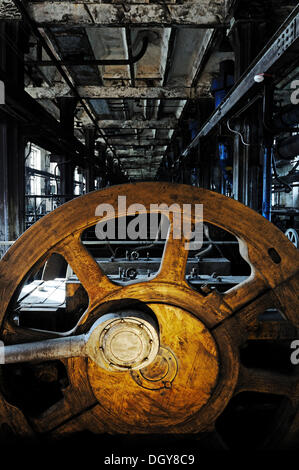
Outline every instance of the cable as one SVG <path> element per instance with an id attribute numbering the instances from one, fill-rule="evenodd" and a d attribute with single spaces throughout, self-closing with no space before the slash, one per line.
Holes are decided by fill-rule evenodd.
<path id="1" fill-rule="evenodd" d="M 116 251 L 117 249 L 114 251 L 109 241 L 108 242 L 107 240 L 106 245 L 109 249 L 110 253 L 112 254 L 113 258 L 116 258 Z"/>
<path id="2" fill-rule="evenodd" d="M 213 249 L 213 246 L 212 242 L 211 244 L 207 246 L 209 247 L 203 249 L 199 252 L 194 255 L 194 257 L 199 258 L 201 258 L 211 251 L 212 247 Z"/>
<path id="3" fill-rule="evenodd" d="M 222 251 L 218 245 L 212 240 L 209 234 L 209 226 L 205 224 L 204 225 L 204 233 L 206 237 L 213 246 L 215 246 L 215 247 L 223 259 L 225 257 Z"/>
<path id="4" fill-rule="evenodd" d="M 241 141 L 245 146 L 249 146 L 251 145 L 250 143 L 246 143 L 244 140 L 243 136 L 240 132 L 236 130 L 231 128 L 230 125 L 230 118 L 227 122 L 227 126 L 228 128 L 231 132 L 236 134 L 240 136 Z"/>

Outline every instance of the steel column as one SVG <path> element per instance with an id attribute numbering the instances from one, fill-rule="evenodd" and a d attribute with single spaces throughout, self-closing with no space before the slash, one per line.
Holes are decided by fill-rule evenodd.
<path id="1" fill-rule="evenodd" d="M 263 197 L 262 214 L 267 220 L 271 220 L 271 197 L 272 175 L 272 148 L 270 145 L 266 145 L 264 149 L 263 173 Z"/>
<path id="2" fill-rule="evenodd" d="M 89 160 L 90 164 L 89 162 L 88 168 L 86 172 L 86 192 L 89 192 L 95 190 L 95 173 L 94 169 L 95 161 L 93 164 L 91 160 L 95 160 L 95 144 L 96 132 L 95 128 L 91 127 L 86 127 L 85 129 L 84 127 L 85 143 Z"/>

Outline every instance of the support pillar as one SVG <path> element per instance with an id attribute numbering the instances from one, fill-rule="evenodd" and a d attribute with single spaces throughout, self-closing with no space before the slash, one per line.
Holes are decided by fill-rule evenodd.
<path id="1" fill-rule="evenodd" d="M 24 161 L 24 157 L 25 147 L 20 129 L 18 124 L 12 121 L 7 120 L 6 122 L 0 122 L 0 241 L 14 241 L 24 232 L 24 198 L 25 190 L 24 185 L 25 177 L 24 170 L 25 166 Z M 4 254 L 8 246 L 0 246 L 0 254 Z"/>
<path id="2" fill-rule="evenodd" d="M 263 133 L 262 118 L 261 102 L 256 102 L 238 118 L 230 121 L 231 127 L 242 134 L 243 140 L 236 134 L 234 138 L 233 184 L 233 192 L 234 198 L 247 205 L 257 211 L 261 209 L 262 195 L 262 173 L 261 148 L 257 143 L 261 140 Z M 235 80 L 237 81 L 245 71 L 259 52 L 264 44 L 267 33 L 267 20 L 262 20 L 260 17 L 258 21 L 250 21 L 237 20 L 231 38 L 235 52 Z"/>
<path id="3" fill-rule="evenodd" d="M 59 98 L 58 102 L 60 111 L 60 125 L 64 134 L 72 138 L 73 140 L 74 132 L 74 115 L 77 104 L 77 98 L 69 97 L 62 97 L 64 98 Z M 65 201 L 72 199 L 74 192 L 74 171 L 75 167 L 69 155 L 61 157 L 61 161 L 59 166 L 60 170 L 61 182 L 61 192 L 66 195 Z"/>
<path id="4" fill-rule="evenodd" d="M 94 127 L 85 127 L 84 129 L 85 141 L 87 156 L 91 162 L 89 164 L 86 173 L 86 192 L 94 191 L 95 189 L 95 174 L 94 163 L 91 161 L 95 160 L 95 145 L 96 131 Z"/>
<path id="5" fill-rule="evenodd" d="M 3 112 L 0 118 L 0 241 L 14 241 L 23 233 L 25 226 L 25 155 L 25 143 L 23 137 L 21 124 L 15 119 Z M 19 23 L 0 21 L 0 36 L 7 39 L 0 42 L 0 68 L 9 79 L 5 84 L 5 89 L 7 93 L 11 90 L 16 94 L 24 89 L 24 65 L 22 59 L 26 45 L 26 32 L 21 27 Z M 8 245 L 0 244 L 0 258 L 7 251 Z M 5 112 L 5 104 L 3 109 Z"/>

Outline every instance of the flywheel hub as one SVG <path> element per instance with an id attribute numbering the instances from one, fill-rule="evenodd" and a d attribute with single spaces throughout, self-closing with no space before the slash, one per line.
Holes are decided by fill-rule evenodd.
<path id="1" fill-rule="evenodd" d="M 148 366 L 155 358 L 159 349 L 159 342 L 158 327 L 153 319 L 146 313 L 135 311 L 104 315 L 100 320 L 100 326 L 96 328 L 99 344 L 99 357 L 97 362 L 106 370 L 128 370 L 139 369 Z"/>

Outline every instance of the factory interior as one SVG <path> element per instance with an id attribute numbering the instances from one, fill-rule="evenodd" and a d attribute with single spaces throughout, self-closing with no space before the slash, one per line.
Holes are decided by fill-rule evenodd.
<path id="1" fill-rule="evenodd" d="M 295 0 L 37 0 L 0 0 L 0 446 L 24 442 L 32 444 L 59 442 L 101 444 L 103 456 L 135 449 L 176 449 L 181 464 L 194 464 L 184 451 L 299 450 L 299 3 Z M 175 236 L 176 226 L 187 219 L 186 210 L 191 218 L 189 236 L 200 226 L 202 243 L 193 245 L 185 232 L 179 240 Z M 176 208 L 158 210 L 153 224 L 151 204 Z M 119 207 L 120 199 L 132 208 L 131 212 Z M 201 217 L 192 207 L 202 207 Z M 183 206 L 183 220 L 176 217 Z"/>

